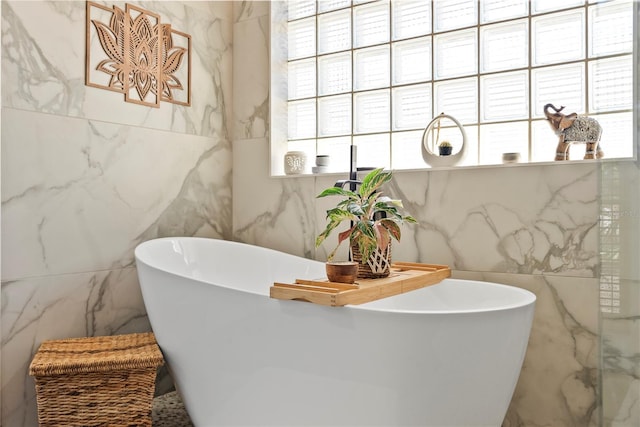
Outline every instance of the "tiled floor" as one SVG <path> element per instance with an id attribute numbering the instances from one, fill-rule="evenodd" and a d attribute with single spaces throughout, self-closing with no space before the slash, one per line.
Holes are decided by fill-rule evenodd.
<path id="1" fill-rule="evenodd" d="M 176 391 L 174 391 L 154 398 L 153 403 L 152 418 L 153 416 L 153 427 L 194 427 Z"/>

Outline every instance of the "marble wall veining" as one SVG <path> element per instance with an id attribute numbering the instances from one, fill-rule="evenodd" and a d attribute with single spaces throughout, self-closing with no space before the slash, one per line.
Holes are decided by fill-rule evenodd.
<path id="1" fill-rule="evenodd" d="M 634 427 L 640 422 L 637 400 L 640 395 L 637 378 L 638 330 L 637 314 L 629 313 L 603 321 L 600 311 L 600 264 L 601 202 L 603 191 L 601 180 L 602 168 L 619 163 L 580 163 L 424 171 L 397 171 L 389 192 L 403 200 L 406 207 L 420 222 L 419 226 L 403 228 L 403 241 L 393 247 L 395 259 L 450 264 L 454 269 L 454 277 L 494 281 L 528 289 L 537 295 L 536 312 L 527 354 L 513 399 L 503 425 L 511 427 L 566 426 L 605 426 Z M 235 73 L 234 109 L 233 176 L 233 236 L 238 240 L 321 260 L 325 259 L 331 244 L 315 249 L 312 239 L 325 225 L 324 213 L 332 201 L 325 199 L 316 200 L 315 196 L 342 176 L 269 177 L 269 135 L 263 128 L 268 95 L 262 89 L 269 83 L 269 68 L 259 72 L 254 68 L 268 66 L 268 51 L 259 50 L 270 44 L 265 26 L 269 13 L 268 2 L 239 2 L 234 5 L 234 70 L 244 70 L 252 76 Z M 623 178 L 629 181 L 627 198 L 638 199 L 638 188 L 631 184 L 638 179 L 637 164 L 621 161 Z M 630 283 L 627 302 L 637 312 L 638 302 L 637 287 Z M 640 233 L 636 227 L 627 228 L 631 241 L 640 241 Z M 637 266 L 638 247 L 624 247 L 635 260 L 628 265 Z M 627 219 L 639 224 L 638 216 Z"/>
<path id="2" fill-rule="evenodd" d="M 129 2 L 160 14 L 162 19 L 192 36 L 192 105 L 187 107 L 164 103 L 158 109 L 125 103 L 121 94 L 84 86 L 85 1 L 2 1 L 2 218 L 1 367 L 2 399 L 0 424 L 8 427 L 37 425 L 34 382 L 26 373 L 31 358 L 42 340 L 78 336 L 106 335 L 150 330 L 134 267 L 133 249 L 142 241 L 161 236 L 194 235 L 228 239 L 232 237 L 231 215 L 232 51 L 233 9 L 230 2 L 205 1 L 199 2 L 159 1 Z M 99 2 L 107 6 L 124 6 L 124 2 Z"/>
<path id="3" fill-rule="evenodd" d="M 314 237 L 324 227 L 324 212 L 332 201 L 314 197 L 341 176 L 269 177 L 269 1 L 152 1 L 130 2 L 156 12 L 193 38 L 193 103 L 190 108 L 165 103 L 157 110 L 123 102 L 120 94 L 84 86 L 85 1 L 14 1 L 2 1 L 1 136 L 2 259 L 0 305 L 1 387 L 0 426 L 36 426 L 34 381 L 27 375 L 28 363 L 43 339 L 123 333 L 149 330 L 134 265 L 133 250 L 140 241 L 166 235 L 193 235 L 239 240 L 323 261 L 331 245 L 314 248 Z M 401 199 L 421 224 L 403 229 L 403 242 L 393 247 L 396 259 L 450 264 L 455 277 L 495 281 L 531 290 L 538 298 L 528 351 L 504 427 L 597 426 L 635 427 L 640 423 L 638 361 L 640 353 L 638 248 L 640 221 L 638 210 L 640 171 L 636 163 L 585 163 L 431 171 L 398 172 L 388 191 Z M 602 269 L 600 240 L 608 227 L 630 237 L 620 245 L 625 254 L 618 266 L 622 311 L 601 316 Z M 603 226 L 603 195 L 617 193 L 626 201 L 616 224 Z M 614 169 L 625 186 L 602 179 Z M 123 6 L 125 2 L 99 2 Z"/>

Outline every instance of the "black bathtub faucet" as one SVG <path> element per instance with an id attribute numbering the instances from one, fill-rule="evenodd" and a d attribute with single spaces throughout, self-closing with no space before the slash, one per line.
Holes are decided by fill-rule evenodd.
<path id="1" fill-rule="evenodd" d="M 350 191 L 355 191 L 359 185 L 363 184 L 357 177 L 358 172 L 366 172 L 376 169 L 373 167 L 357 167 L 357 145 L 350 145 L 350 162 L 349 179 L 336 181 L 334 187 L 344 188 L 348 183 Z"/>

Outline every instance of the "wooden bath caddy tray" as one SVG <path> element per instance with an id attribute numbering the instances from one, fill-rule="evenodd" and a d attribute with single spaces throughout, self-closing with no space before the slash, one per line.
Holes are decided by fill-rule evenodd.
<path id="1" fill-rule="evenodd" d="M 402 262 L 392 263 L 390 277 L 378 279 L 358 279 L 354 285 L 318 280 L 309 280 L 297 279 L 294 284 L 276 283 L 269 289 L 271 298 L 290 300 L 300 300 L 328 306 L 342 306 L 348 304 L 360 304 L 418 289 L 438 283 L 451 275 L 450 267 L 444 265 L 426 264 Z"/>

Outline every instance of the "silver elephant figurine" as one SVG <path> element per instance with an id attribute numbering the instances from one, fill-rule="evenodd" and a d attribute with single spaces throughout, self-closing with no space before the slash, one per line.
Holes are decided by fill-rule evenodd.
<path id="1" fill-rule="evenodd" d="M 579 116 L 575 113 L 567 115 L 561 113 L 565 106 L 562 106 L 558 109 L 551 104 L 545 104 L 544 109 L 545 115 L 555 133 L 560 138 L 557 147 L 555 160 L 569 160 L 569 148 L 572 143 L 586 143 L 586 150 L 584 159 L 601 159 L 604 155 L 599 143 L 602 133 L 602 128 L 598 122 L 593 118 L 585 116 Z M 556 113 L 551 113 L 548 109 L 553 109 Z"/>

